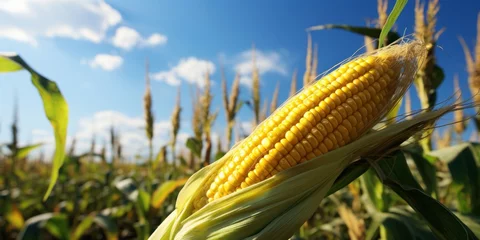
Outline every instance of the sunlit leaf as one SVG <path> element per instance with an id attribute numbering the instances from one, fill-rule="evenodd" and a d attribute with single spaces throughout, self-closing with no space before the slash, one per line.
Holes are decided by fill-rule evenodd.
<path id="1" fill-rule="evenodd" d="M 22 147 L 17 150 L 17 156 L 15 156 L 19 159 L 25 158 L 30 152 L 43 145 L 43 143 L 37 143 L 39 144 L 35 144 Z"/>
<path id="2" fill-rule="evenodd" d="M 174 180 L 167 181 L 160 185 L 154 192 L 152 198 L 151 204 L 154 208 L 158 208 L 162 206 L 163 203 L 172 192 L 177 188 L 185 184 L 185 182 L 189 179 L 185 178 L 184 179 Z"/>
<path id="3" fill-rule="evenodd" d="M 402 104 L 402 99 L 400 99 L 394 107 L 387 113 L 386 118 L 388 124 L 392 124 L 396 122 L 396 118 L 398 115 L 400 108 Z"/>
<path id="4" fill-rule="evenodd" d="M 56 83 L 44 77 L 31 68 L 18 54 L 0 54 L 0 72 L 11 72 L 24 69 L 30 72 L 33 85 L 37 88 L 43 102 L 45 113 L 53 128 L 54 132 L 56 149 L 52 162 L 52 169 L 49 186 L 44 196 L 44 200 L 47 199 L 55 184 L 58 177 L 58 172 L 63 163 L 65 153 L 65 149 L 68 121 L 68 106 Z"/>
<path id="5" fill-rule="evenodd" d="M 23 227 L 24 223 L 24 219 L 22 214 L 17 207 L 16 204 L 9 204 L 9 209 L 6 213 L 5 215 L 5 219 L 15 228 L 17 229 L 21 229 Z"/>
<path id="6" fill-rule="evenodd" d="M 80 239 L 83 234 L 90 228 L 93 223 L 94 219 L 94 216 L 90 215 L 89 215 L 82 220 L 75 229 L 72 235 L 72 240 L 76 240 Z"/>

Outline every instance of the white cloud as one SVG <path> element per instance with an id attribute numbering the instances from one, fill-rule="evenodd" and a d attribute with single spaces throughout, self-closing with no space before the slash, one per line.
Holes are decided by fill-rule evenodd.
<path id="1" fill-rule="evenodd" d="M 168 39 L 167 37 L 158 33 L 155 33 L 151 35 L 151 36 L 144 40 L 144 41 L 143 45 L 148 46 L 152 46 L 161 45 L 166 43 Z"/>
<path id="2" fill-rule="evenodd" d="M 189 57 L 180 60 L 178 64 L 167 71 L 163 71 L 151 74 L 151 78 L 153 79 L 164 82 L 170 85 L 176 86 L 180 84 L 182 80 L 188 82 L 186 83 L 195 84 L 201 87 L 205 86 L 205 75 L 207 71 L 212 75 L 215 71 L 215 66 L 213 62 L 196 58 L 197 57 Z"/>
<path id="3" fill-rule="evenodd" d="M 256 50 L 255 52 L 256 66 L 260 74 L 270 73 L 277 73 L 283 75 L 287 75 L 286 65 L 283 60 L 282 56 L 279 52 L 271 51 L 267 52 Z M 241 77 L 240 82 L 244 85 L 251 87 L 252 83 L 251 75 L 253 71 L 252 56 L 252 50 L 248 50 L 241 53 L 236 57 L 235 62 L 234 68 L 236 72 L 240 74 Z"/>
<path id="4" fill-rule="evenodd" d="M 85 40 L 98 43 L 105 39 L 106 32 L 112 27 L 116 25 L 122 21 L 122 15 L 103 0 L 76 1 L 66 0 L 8 0 L 0 5 L 0 29 L 20 29 L 35 39 L 40 36 L 49 37 L 59 37 Z M 37 41 L 23 41 L 33 45 Z M 4 33 L 0 37 L 7 38 Z M 22 40 L 18 38 L 13 40 L 22 41 Z"/>
<path id="5" fill-rule="evenodd" d="M 92 68 L 96 68 L 98 67 L 106 71 L 112 71 L 120 67 L 123 63 L 123 58 L 117 55 L 102 54 L 98 54 L 91 60 L 87 61 L 88 65 L 92 67 Z"/>
<path id="6" fill-rule="evenodd" d="M 33 46 L 37 46 L 38 44 L 34 37 L 20 28 L 12 27 L 8 27 L 4 28 L 0 28 L 0 38 L 5 38 L 21 42 L 27 43 Z"/>
<path id="7" fill-rule="evenodd" d="M 60 37 L 71 38 L 76 40 L 85 39 L 83 40 L 88 40 L 92 42 L 97 43 L 101 42 L 104 36 L 88 28 L 85 28 L 75 29 L 71 26 L 67 25 L 56 25 L 58 26 L 50 27 L 46 30 L 45 35 L 48 37 Z"/>
<path id="8" fill-rule="evenodd" d="M 112 39 L 112 44 L 117 47 L 127 50 L 131 50 L 133 47 L 140 46 L 148 46 L 150 47 L 167 43 L 167 37 L 158 33 L 152 34 L 149 38 L 145 39 L 134 29 L 128 27 L 122 26 L 117 29 L 115 34 Z"/>
<path id="9" fill-rule="evenodd" d="M 12 14 L 26 14 L 30 12 L 30 9 L 27 4 L 25 0 L 3 0 L 2 4 L 0 4 L 0 11 L 3 11 Z"/>
<path id="10" fill-rule="evenodd" d="M 252 87 L 253 80 L 252 80 L 251 76 L 245 75 L 241 75 L 240 78 L 240 84 L 241 84 L 250 88 Z"/>
<path id="11" fill-rule="evenodd" d="M 121 27 L 117 29 L 115 34 L 113 38 L 112 37 L 112 42 L 114 46 L 128 50 L 129 50 L 135 46 L 141 39 L 141 37 L 139 33 L 135 30 L 131 28 L 125 27 Z"/>

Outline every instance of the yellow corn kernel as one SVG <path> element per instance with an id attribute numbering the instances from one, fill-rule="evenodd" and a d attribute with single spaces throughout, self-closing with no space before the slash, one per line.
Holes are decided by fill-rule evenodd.
<path id="1" fill-rule="evenodd" d="M 208 182 L 203 194 L 194 202 L 194 208 L 199 209 L 209 202 L 261 181 L 278 173 L 349 143 L 360 136 L 377 120 L 396 89 L 401 68 L 397 66 L 395 60 L 387 55 L 378 54 L 359 58 L 345 64 L 307 87 L 301 92 L 291 98 L 287 102 L 262 124 L 238 147 L 232 150 L 231 157 L 220 169 L 217 174 Z"/>

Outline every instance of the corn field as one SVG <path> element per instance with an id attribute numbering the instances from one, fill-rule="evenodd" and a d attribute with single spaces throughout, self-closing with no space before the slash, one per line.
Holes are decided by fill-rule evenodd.
<path id="1" fill-rule="evenodd" d="M 272 96 L 263 96 L 255 44 L 252 48 L 251 92 L 245 92 L 249 99 L 243 99 L 240 73 L 229 77 L 221 66 L 221 92 L 212 91 L 211 73 L 207 72 L 204 77 L 205 87 L 193 88 L 189 94 L 178 89 L 172 113 L 155 112 L 157 102 L 153 101 L 148 58 L 145 63 L 145 88 L 142 107 L 148 153 L 137 162 L 126 161 L 120 137 L 123 133 L 112 125 L 106 142 L 92 140 L 89 152 L 77 152 L 75 139 L 66 145 L 69 110 L 73 112 L 57 84 L 43 76 L 17 54 L 0 54 L 0 72 L 7 77 L 9 72 L 29 71 L 33 85 L 40 94 L 45 113 L 55 134 L 55 152 L 50 158 L 43 150 L 43 142 L 20 146 L 17 106 L 8 127 L 2 117 L 2 133 L 9 132 L 11 140 L 0 145 L 0 239 L 357 239 L 478 239 L 480 235 L 480 119 L 477 115 L 480 109 L 480 11 L 477 23 L 468 23 L 463 27 L 476 28 L 477 38 L 474 45 L 469 44 L 474 40 L 457 36 L 465 58 L 464 67 L 469 79 L 446 79 L 442 66 L 436 61 L 437 41 L 446 35 L 436 21 L 441 8 L 440 0 L 416 1 L 414 9 L 403 9 L 407 1 L 398 0 L 393 7 L 385 0 L 377 0 L 378 17 L 364 26 L 354 26 L 330 24 L 309 27 L 305 36 L 305 69 L 296 69 L 291 76 L 290 89 L 281 89 L 280 84 L 276 84 Z M 323 74 L 317 63 L 323 59 L 313 36 L 316 31 L 343 31 L 364 36 L 365 41 L 357 43 L 361 51 Z M 158 149 L 153 143 L 155 135 L 155 117 L 170 116 L 169 142 Z M 402 10 L 415 12 L 413 31 L 402 33 L 394 25 Z M 241 109 L 251 111 L 252 132 L 241 129 L 238 116 Z M 436 90 L 447 80 L 455 85 L 450 96 L 440 96 Z M 191 124 L 192 134 L 184 143 L 178 139 L 184 124 Z M 215 122 L 221 118 L 225 120 L 225 130 L 214 135 Z M 191 97 L 192 109 L 182 108 L 183 95 Z M 470 92 L 461 92 L 460 84 L 468 82 Z M 289 92 L 288 99 L 281 99 L 279 91 Z M 222 104 L 215 106 L 213 99 L 220 99 Z M 471 138 L 465 138 L 468 129 Z"/>

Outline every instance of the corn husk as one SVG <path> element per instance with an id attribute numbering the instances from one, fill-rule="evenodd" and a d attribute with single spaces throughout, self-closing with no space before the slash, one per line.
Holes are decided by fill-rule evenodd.
<path id="1" fill-rule="evenodd" d="M 179 194 L 176 204 L 176 209 L 157 229 L 149 239 L 287 239 L 293 235 L 308 218 L 312 215 L 328 192 L 337 178 L 347 166 L 360 157 L 381 156 L 430 124 L 449 111 L 454 107 L 446 107 L 435 111 L 422 113 L 409 120 L 389 125 L 371 131 L 355 141 L 347 145 L 276 174 L 272 177 L 211 202 L 194 213 L 193 201 L 202 193 L 203 188 L 232 156 L 232 150 L 219 160 L 192 175 Z M 389 51 L 405 61 L 417 61 L 416 56 L 424 57 L 425 48 L 417 42 L 412 42 L 396 48 L 392 47 L 382 51 Z M 410 85 L 416 70 L 404 69 L 398 89 L 392 96 L 388 105 L 383 111 L 378 121 L 395 105 Z M 374 161 L 377 157 L 371 157 Z"/>
<path id="2" fill-rule="evenodd" d="M 219 169 L 230 156 L 226 155 L 220 160 L 201 170 L 192 176 L 181 191 L 177 200 L 176 209 L 159 227 L 149 239 L 288 239 L 311 216 L 338 176 L 351 162 L 361 156 L 377 155 L 379 151 L 386 151 L 440 117 L 453 108 L 449 107 L 429 112 L 422 113 L 409 120 L 388 126 L 381 130 L 371 132 L 351 144 L 333 151 L 275 175 L 270 178 L 210 203 L 198 211 L 192 214 L 193 210 L 192 201 L 197 191 L 209 175 Z"/>

